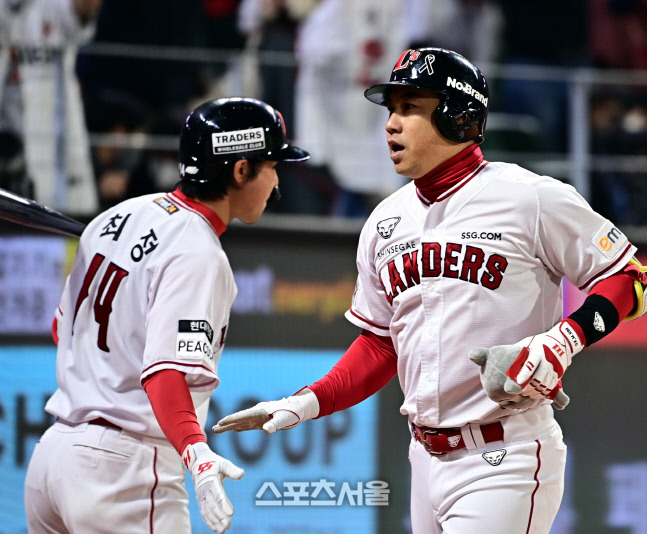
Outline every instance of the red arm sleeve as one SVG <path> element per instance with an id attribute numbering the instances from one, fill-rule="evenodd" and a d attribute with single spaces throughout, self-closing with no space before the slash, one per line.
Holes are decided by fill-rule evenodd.
<path id="1" fill-rule="evenodd" d="M 156 418 L 164 434 L 180 455 L 187 445 L 202 441 L 206 443 L 206 438 L 198 422 L 190 392 L 183 373 L 175 370 L 168 369 L 157 372 L 144 381 L 143 386 L 148 396 Z"/>
<path id="2" fill-rule="evenodd" d="M 56 345 L 58 345 L 59 340 L 58 336 L 58 332 L 57 317 L 54 317 L 52 324 L 52 337 L 55 344 Z"/>
<path id="3" fill-rule="evenodd" d="M 595 284 L 589 293 L 589 295 L 597 294 L 604 297 L 612 303 L 618 312 L 619 320 L 622 321 L 631 312 L 635 305 L 635 293 L 633 289 L 634 279 L 628 274 L 624 272 L 619 272 Z"/>
<path id="4" fill-rule="evenodd" d="M 390 338 L 378 336 L 364 329 L 359 337 L 355 340 L 333 368 L 322 378 L 308 387 L 317 397 L 320 406 L 319 417 L 349 408 L 371 396 L 388 383 L 397 374 L 397 356 Z"/>

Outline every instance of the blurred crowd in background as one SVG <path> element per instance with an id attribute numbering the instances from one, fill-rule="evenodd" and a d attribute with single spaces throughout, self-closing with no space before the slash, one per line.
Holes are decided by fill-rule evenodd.
<path id="1" fill-rule="evenodd" d="M 172 189 L 178 179 L 176 138 L 187 113 L 201 101 L 224 96 L 258 97 L 280 110 L 286 120 L 288 136 L 313 155 L 308 162 L 280 169 L 283 198 L 272 212 L 364 218 L 379 201 L 405 182 L 392 171 L 384 139 L 385 110 L 366 101 L 362 93 L 367 86 L 386 80 L 398 55 L 409 47 L 434 46 L 454 49 L 482 68 L 491 83 L 490 119 L 483 150 L 498 154 L 533 153 L 540 159 L 569 157 L 569 80 L 558 73 L 581 69 L 615 73 L 618 82 L 588 85 L 587 130 L 592 162 L 590 203 L 618 224 L 647 226 L 647 166 L 639 156 L 647 156 L 647 76 L 644 85 L 623 83 L 623 74 L 647 70 L 647 0 L 388 0 L 131 0 L 0 0 L 0 187 L 20 193 L 74 216 L 89 216 L 130 196 Z M 550 68 L 558 75 L 521 77 L 501 75 L 502 69 L 518 67 Z M 569 181 L 568 171 L 554 176 Z"/>

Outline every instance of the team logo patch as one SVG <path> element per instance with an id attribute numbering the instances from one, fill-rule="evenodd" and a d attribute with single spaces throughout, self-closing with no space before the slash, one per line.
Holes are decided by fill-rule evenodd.
<path id="1" fill-rule="evenodd" d="M 595 248 L 601 252 L 609 259 L 613 258 L 617 253 L 624 249 L 628 242 L 627 238 L 617 227 L 613 226 L 610 222 L 606 222 L 602 228 L 597 232 L 591 241 Z"/>
<path id="2" fill-rule="evenodd" d="M 457 436 L 449 436 L 448 439 L 448 443 L 451 448 L 454 448 L 458 446 L 460 442 L 462 437 L 459 435 L 455 435 Z"/>
<path id="3" fill-rule="evenodd" d="M 154 200 L 154 202 L 168 213 L 172 214 L 179 211 L 179 207 L 165 197 L 159 197 Z"/>
<path id="4" fill-rule="evenodd" d="M 481 454 L 482 456 L 490 465 L 495 466 L 499 466 L 507 452 L 504 448 L 501 450 L 492 451 Z"/>
<path id="5" fill-rule="evenodd" d="M 203 359 L 209 361 L 213 360 L 213 351 L 212 347 L 213 335 L 213 330 L 208 321 L 200 320 L 180 320 L 178 326 L 178 332 L 176 342 L 176 357 L 179 359 Z"/>
<path id="6" fill-rule="evenodd" d="M 215 133 L 212 134 L 212 145 L 214 154 L 220 154 L 234 152 L 242 152 L 262 149 L 266 147 L 264 131 L 262 127 L 248 129 L 229 132 Z"/>
<path id="7" fill-rule="evenodd" d="M 377 230 L 380 235 L 385 239 L 390 238 L 395 228 L 400 221 L 402 217 L 392 217 L 381 221 L 377 223 Z"/>

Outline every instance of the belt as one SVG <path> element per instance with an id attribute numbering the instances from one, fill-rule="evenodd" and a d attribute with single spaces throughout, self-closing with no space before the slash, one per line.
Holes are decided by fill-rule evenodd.
<path id="1" fill-rule="evenodd" d="M 436 455 L 441 455 L 461 449 L 466 448 L 460 428 L 446 428 L 448 429 L 419 427 L 413 424 L 411 424 L 414 438 L 423 445 L 429 454 Z M 503 440 L 504 435 L 502 423 L 498 421 L 480 426 L 480 430 L 484 443 L 489 443 Z"/>

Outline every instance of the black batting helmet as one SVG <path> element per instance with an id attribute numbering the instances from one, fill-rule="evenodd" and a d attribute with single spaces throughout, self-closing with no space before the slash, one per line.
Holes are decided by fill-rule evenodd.
<path id="1" fill-rule="evenodd" d="M 285 125 L 281 113 L 262 101 L 250 98 L 232 97 L 208 101 L 195 108 L 187 118 L 180 133 L 179 152 L 179 164 L 181 180 L 196 183 L 207 183 L 223 166 L 241 159 L 280 161 L 303 161 L 309 159 L 309 153 L 287 142 Z"/>
<path id="2" fill-rule="evenodd" d="M 440 48 L 419 48 L 404 51 L 393 68 L 389 82 L 369 87 L 364 94 L 367 99 L 381 105 L 386 105 L 390 88 L 401 86 L 410 86 L 431 91 L 439 95 L 440 103 L 435 114 L 435 122 L 440 132 L 451 141 L 462 142 L 474 140 L 479 143 L 483 140 L 488 108 L 489 91 L 486 79 L 478 68 L 458 53 Z"/>

